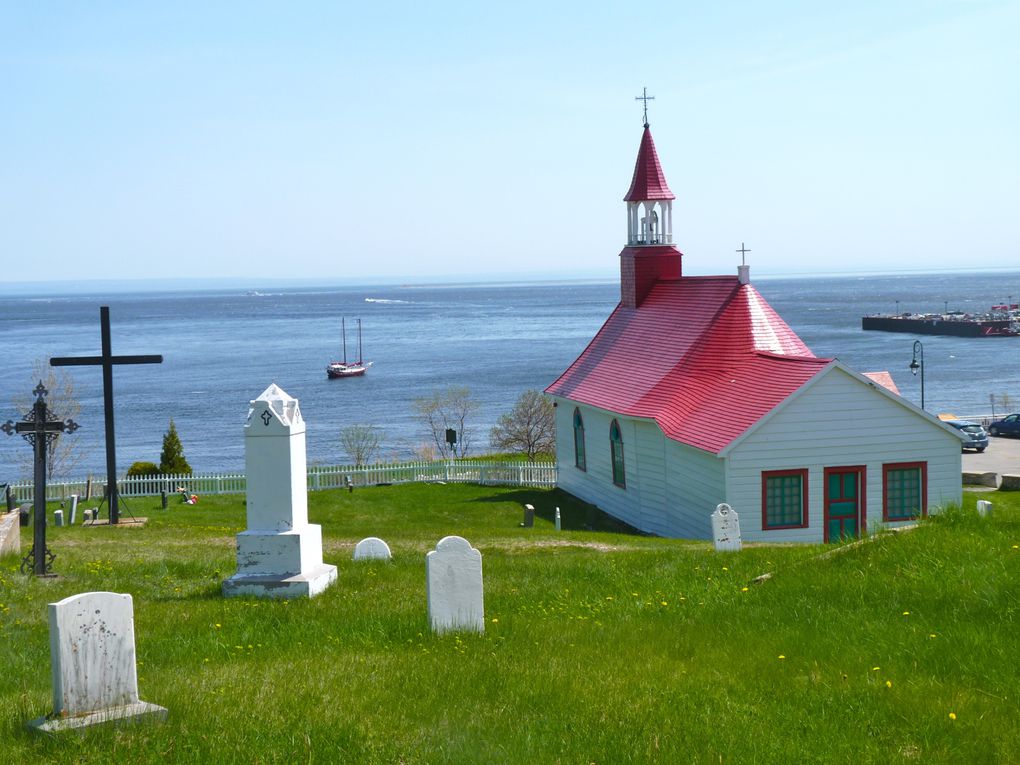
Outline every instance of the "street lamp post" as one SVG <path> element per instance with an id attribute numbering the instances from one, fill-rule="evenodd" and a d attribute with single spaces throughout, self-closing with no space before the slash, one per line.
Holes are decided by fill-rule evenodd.
<path id="1" fill-rule="evenodd" d="M 925 410 L 925 393 L 924 370 L 924 360 L 923 345 L 919 340 L 913 342 L 913 357 L 909 367 L 913 375 L 917 375 L 919 369 L 920 371 L 921 399 L 921 407 Z"/>

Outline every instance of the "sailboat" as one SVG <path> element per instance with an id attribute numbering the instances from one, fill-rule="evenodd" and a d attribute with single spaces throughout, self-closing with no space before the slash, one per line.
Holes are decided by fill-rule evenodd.
<path id="1" fill-rule="evenodd" d="M 347 358 L 345 322 L 342 317 L 341 323 L 343 350 L 343 361 L 331 361 L 326 368 L 328 378 L 332 379 L 348 377 L 363 376 L 371 365 L 371 361 L 365 362 L 362 357 L 362 343 L 361 322 L 358 318 L 358 351 L 357 360 L 353 362 L 348 362 Z"/>

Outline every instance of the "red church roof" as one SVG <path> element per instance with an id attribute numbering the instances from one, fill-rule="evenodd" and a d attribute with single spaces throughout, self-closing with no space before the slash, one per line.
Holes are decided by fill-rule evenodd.
<path id="1" fill-rule="evenodd" d="M 580 357 L 545 391 L 549 394 L 630 416 L 653 418 L 669 438 L 716 454 L 832 362 L 815 356 L 751 284 L 740 284 L 736 276 L 710 276 L 658 281 L 638 308 L 618 306 Z"/>
<path id="2" fill-rule="evenodd" d="M 644 131 L 637 158 L 631 185 L 623 201 L 664 200 L 674 200 L 675 196 L 668 187 L 661 167 L 649 128 L 646 124 Z"/>

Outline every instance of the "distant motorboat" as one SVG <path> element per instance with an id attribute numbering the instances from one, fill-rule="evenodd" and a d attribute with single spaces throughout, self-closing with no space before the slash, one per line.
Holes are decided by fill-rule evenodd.
<path id="1" fill-rule="evenodd" d="M 343 361 L 331 361 L 326 368 L 328 379 L 363 376 L 373 362 L 362 360 L 362 343 L 361 320 L 357 319 L 358 331 L 357 360 L 349 363 L 347 359 L 345 322 L 342 317 L 341 321 L 343 356 Z"/>

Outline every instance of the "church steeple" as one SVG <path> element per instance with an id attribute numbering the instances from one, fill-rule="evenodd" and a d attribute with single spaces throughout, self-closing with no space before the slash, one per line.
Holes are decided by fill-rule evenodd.
<path id="1" fill-rule="evenodd" d="M 676 198 L 669 188 L 659 161 L 648 123 L 646 121 L 630 188 L 623 200 L 627 202 L 628 234 L 627 246 L 672 245 L 672 201 Z"/>
<path id="2" fill-rule="evenodd" d="M 628 224 L 628 240 L 620 255 L 621 279 L 621 305 L 625 308 L 638 308 L 658 281 L 682 278 L 681 252 L 673 245 L 672 226 L 672 201 L 676 198 L 668 186 L 657 155 L 647 119 L 647 101 L 653 99 L 645 92 L 637 99 L 645 101 L 644 130 L 630 187 L 624 199 L 627 204 Z"/>

